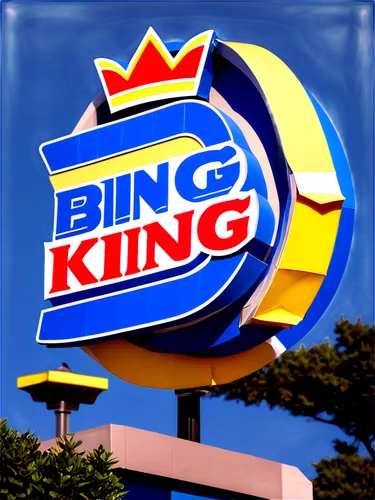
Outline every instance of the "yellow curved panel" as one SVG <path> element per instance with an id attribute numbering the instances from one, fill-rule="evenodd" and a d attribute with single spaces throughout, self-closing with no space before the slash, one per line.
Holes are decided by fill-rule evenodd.
<path id="1" fill-rule="evenodd" d="M 284 153 L 289 165 L 293 172 L 335 172 L 328 145 L 319 120 L 309 96 L 297 78 L 285 63 L 275 55 L 262 47 L 254 45 L 234 42 L 224 42 L 224 44 L 231 48 L 242 58 L 256 78 L 267 101 L 279 133 Z"/>
<path id="2" fill-rule="evenodd" d="M 303 272 L 279 268 L 270 288 L 257 311 L 256 316 L 257 322 L 270 323 L 287 323 L 293 325 L 297 325 L 302 319 L 315 298 L 324 279 L 324 275 Z"/>
<path id="3" fill-rule="evenodd" d="M 124 339 L 114 340 L 82 347 L 84 351 L 114 375 L 133 384 L 162 389 L 181 389 L 210 386 L 228 383 L 245 376 L 259 369 L 276 358 L 282 351 L 273 346 L 272 342 L 266 342 L 245 352 L 231 356 L 220 358 L 202 358 L 177 354 L 156 353 L 134 345 Z"/>
<path id="4" fill-rule="evenodd" d="M 111 104 L 114 108 L 126 103 L 133 101 L 137 101 L 151 96 L 156 96 L 169 93 L 177 93 L 176 97 L 180 97 L 181 93 L 186 92 L 190 92 L 194 90 L 195 84 L 194 79 L 193 81 L 179 82 L 173 82 L 163 83 L 159 85 L 155 85 L 148 87 L 144 88 L 140 88 L 124 94 L 114 97 L 110 99 Z"/>
<path id="5" fill-rule="evenodd" d="M 321 213 L 311 206 L 303 203 L 303 200 L 297 199 L 289 235 L 279 266 L 280 269 L 290 269 L 298 271 L 326 275 L 333 251 L 339 224 L 341 210 L 341 206 L 334 205 L 325 213 Z"/>
<path id="6" fill-rule="evenodd" d="M 304 176 L 325 175 L 332 185 L 332 189 L 322 193 L 321 183 L 315 181 L 316 187 L 307 193 L 305 191 L 298 196 L 294 209 L 288 237 L 277 271 L 269 288 L 253 317 L 257 323 L 274 324 L 287 323 L 294 326 L 303 319 L 316 296 L 327 272 L 332 255 L 337 234 L 343 197 L 338 186 L 333 163 L 323 129 L 313 105 L 307 93 L 297 78 L 284 62 L 267 50 L 258 46 L 226 41 L 225 44 L 237 53 L 247 65 L 254 76 L 264 95 L 272 115 L 288 165 L 296 176 L 297 189 L 303 185 Z"/>
<path id="7" fill-rule="evenodd" d="M 202 145 L 195 139 L 188 137 L 181 137 L 122 155 L 117 156 L 72 170 L 51 176 L 50 179 L 54 189 L 58 190 L 67 188 L 88 182 L 107 177 L 131 170 L 141 166 L 169 159 L 196 151 L 202 149 Z"/>
<path id="8" fill-rule="evenodd" d="M 304 317 L 314 300 L 327 273 L 334 247 L 340 219 L 341 207 L 336 204 L 330 206 L 327 212 L 321 213 L 310 206 L 303 203 L 303 199 L 297 199 L 293 215 L 289 236 L 278 268 L 270 287 L 259 306 L 254 319 L 267 324 L 285 322 L 294 325 L 298 324 Z M 284 309 L 288 310 L 289 320 L 285 314 Z"/>
<path id="9" fill-rule="evenodd" d="M 212 383 L 210 362 L 203 358 L 173 354 L 157 353 L 134 345 L 124 339 L 118 339 L 88 346 L 81 348 L 87 353 L 91 352 L 99 363 L 114 375 L 133 384 L 156 388 L 173 389 L 204 386 Z"/>

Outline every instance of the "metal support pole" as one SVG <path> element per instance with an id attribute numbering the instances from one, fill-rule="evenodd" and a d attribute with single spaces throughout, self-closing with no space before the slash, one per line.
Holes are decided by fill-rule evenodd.
<path id="1" fill-rule="evenodd" d="M 69 434 L 70 420 L 70 414 L 71 412 L 68 406 L 64 401 L 60 401 L 57 408 L 55 409 L 56 421 L 56 437 L 60 437 Z"/>
<path id="2" fill-rule="evenodd" d="M 200 392 L 194 391 L 189 392 L 175 391 L 177 398 L 177 437 L 183 439 L 200 443 Z"/>

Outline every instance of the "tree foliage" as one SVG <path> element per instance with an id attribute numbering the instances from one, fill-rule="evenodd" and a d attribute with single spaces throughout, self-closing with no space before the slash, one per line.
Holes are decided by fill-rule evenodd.
<path id="1" fill-rule="evenodd" d="M 0 499 L 9 500 L 14 500 L 22 498 L 36 500 L 56 499 L 61 500 L 100 500 L 118 500 L 124 497 L 123 486 L 120 480 L 111 469 L 118 461 L 112 457 L 112 452 L 107 452 L 101 446 L 86 455 L 76 449 L 83 443 L 75 440 L 73 435 L 67 436 L 58 441 L 56 446 L 44 452 L 40 451 L 40 441 L 29 431 L 21 434 L 6 425 L 6 418 L 0 422 Z"/>
<path id="2" fill-rule="evenodd" d="M 322 460 L 315 465 L 319 477 L 314 482 L 316 499 L 350 499 L 375 498 L 374 477 L 373 469 L 375 457 L 374 444 L 374 400 L 375 378 L 374 347 L 374 326 L 363 325 L 359 320 L 354 324 L 342 318 L 335 326 L 335 341 L 333 345 L 328 341 L 307 349 L 303 346 L 297 351 L 289 351 L 256 373 L 231 384 L 215 388 L 213 394 L 217 396 L 224 395 L 227 400 L 243 401 L 246 406 L 259 405 L 265 401 L 271 409 L 277 407 L 285 410 L 295 416 L 302 416 L 340 428 L 352 440 L 351 444 L 336 441 L 333 446 L 339 455 L 329 460 Z M 357 445 L 363 443 L 371 459 L 359 456 Z"/>
<path id="3" fill-rule="evenodd" d="M 318 500 L 372 500 L 375 498 L 374 477 L 374 462 L 369 458 L 359 456 L 357 446 L 348 444 L 338 440 L 334 440 L 334 448 L 339 455 L 330 459 L 323 459 L 314 465 L 318 474 L 313 480 L 314 492 L 314 497 Z"/>

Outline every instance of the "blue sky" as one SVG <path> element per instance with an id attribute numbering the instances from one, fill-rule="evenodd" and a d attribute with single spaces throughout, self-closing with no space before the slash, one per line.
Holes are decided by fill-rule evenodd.
<path id="1" fill-rule="evenodd" d="M 39 156 L 38 147 L 43 142 L 70 133 L 87 105 L 101 88 L 93 62 L 96 57 L 129 59 L 148 27 L 152 25 L 164 40 L 186 39 L 204 30 L 214 28 L 221 38 L 252 43 L 266 47 L 283 59 L 321 103 L 333 121 L 344 145 L 350 163 L 355 189 L 357 206 L 354 241 L 347 269 L 335 298 L 320 321 L 304 340 L 305 345 L 319 343 L 332 335 L 332 326 L 342 313 L 353 321 L 360 316 L 364 322 L 373 322 L 373 178 L 372 53 L 373 47 L 372 2 L 323 3 L 278 2 L 270 9 L 266 2 L 203 2 L 145 3 L 87 3 L 9 3 L 3 3 L 2 150 L 2 225 L 1 394 L 1 412 L 18 429 L 32 428 L 43 440 L 54 435 L 54 415 L 47 412 L 43 405 L 32 403 L 28 394 L 16 390 L 16 377 L 55 368 L 65 361 L 77 372 L 109 377 L 111 389 L 100 397 L 94 407 L 84 406 L 71 419 L 72 430 L 76 431 L 110 423 L 124 424 L 172 435 L 176 435 L 176 400 L 173 392 L 136 387 L 114 378 L 79 349 L 49 349 L 36 344 L 35 336 L 40 310 L 46 307 L 43 298 L 43 242 L 51 240 L 53 215 L 53 193 L 44 164 Z M 208 444 L 296 465 L 309 477 L 314 472 L 310 463 L 332 455 L 331 439 L 344 436 L 333 428 L 290 416 L 278 410 L 270 411 L 266 406 L 246 408 L 242 405 L 217 399 L 203 399 L 202 404 L 202 442 Z"/>

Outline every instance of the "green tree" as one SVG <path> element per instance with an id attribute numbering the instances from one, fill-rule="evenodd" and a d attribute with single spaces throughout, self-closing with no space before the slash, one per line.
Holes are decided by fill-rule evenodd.
<path id="1" fill-rule="evenodd" d="M 314 482 L 314 494 L 317 499 L 331 500 L 368 499 L 375 499 L 374 476 L 374 463 L 375 459 L 374 442 L 375 438 L 374 425 L 374 394 L 375 374 L 374 351 L 374 326 L 363 325 L 359 320 L 354 324 L 342 318 L 335 326 L 334 330 L 336 337 L 333 345 L 328 341 L 307 349 L 303 346 L 298 350 L 287 352 L 264 368 L 245 378 L 213 390 L 213 395 L 219 396 L 224 395 L 227 400 L 243 401 L 246 406 L 258 405 L 265 401 L 271 409 L 278 407 L 287 411 L 292 415 L 307 417 L 313 420 L 338 427 L 350 438 L 349 443 L 334 441 L 334 448 L 338 455 L 328 460 L 324 459 L 314 465 L 318 475 Z M 358 443 L 363 444 L 370 458 L 358 455 Z"/>
<path id="2" fill-rule="evenodd" d="M 363 457 L 358 454 L 358 447 L 338 440 L 334 440 L 334 448 L 339 455 L 330 459 L 323 459 L 314 465 L 317 472 L 317 477 L 313 479 L 314 493 L 314 497 L 318 500 L 361 500 L 372 500 L 375 498 L 374 477 L 374 463 L 369 457 Z"/>
<path id="3" fill-rule="evenodd" d="M 111 458 L 112 452 L 107 452 L 101 446 L 86 455 L 76 450 L 83 442 L 74 440 L 74 436 L 70 435 L 58 440 L 56 446 L 44 452 L 40 451 L 40 441 L 29 431 L 21 434 L 6 425 L 6 418 L 0 421 L 0 499 L 9 500 L 14 500 L 22 498 L 36 500 L 56 499 L 61 500 L 120 500 L 124 495 L 122 483 L 111 468 L 117 463 L 117 459 Z"/>

